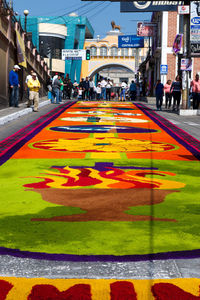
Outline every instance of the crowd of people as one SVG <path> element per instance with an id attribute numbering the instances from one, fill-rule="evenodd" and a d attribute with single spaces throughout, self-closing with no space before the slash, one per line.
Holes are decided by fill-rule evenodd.
<path id="1" fill-rule="evenodd" d="M 63 99 L 70 99 L 89 100 L 108 100 L 106 101 L 117 100 L 122 101 L 129 100 L 134 101 L 141 96 L 141 92 L 140 85 L 135 83 L 133 79 L 129 87 L 126 81 L 122 82 L 120 87 L 114 87 L 111 78 L 103 78 L 95 84 L 92 77 L 82 78 L 79 84 L 75 81 L 73 84 L 67 73 L 66 77 L 59 74 L 55 74 L 52 79 L 49 75 L 47 81 L 48 97 L 52 103 L 61 104 Z M 168 80 L 164 86 L 159 79 L 155 85 L 156 103 L 157 110 L 162 110 L 163 100 L 165 94 L 165 108 L 174 111 L 179 111 L 182 92 L 182 82 L 180 77 L 178 74 L 174 81 Z M 37 113 L 39 104 L 39 97 L 40 83 L 36 73 L 32 70 L 26 78 L 25 85 L 25 89 L 28 99 L 27 107 L 34 105 L 33 111 Z M 16 64 L 9 74 L 9 85 L 10 93 L 9 104 L 10 106 L 19 107 L 18 103 L 20 83 L 19 82 L 18 72 L 21 68 Z M 191 81 L 190 88 L 190 95 L 189 100 L 193 99 L 193 109 L 198 109 L 200 104 L 200 82 L 199 75 L 196 74 L 195 79 Z"/>
<path id="2" fill-rule="evenodd" d="M 132 101 L 136 100 L 138 93 L 138 87 L 134 81 L 131 82 L 130 86 L 128 86 L 127 82 L 123 81 L 119 87 L 114 87 L 111 78 L 103 78 L 95 84 L 95 83 L 91 77 L 82 78 L 79 84 L 75 81 L 73 84 L 67 74 L 66 77 L 55 74 L 52 79 L 50 75 L 47 82 L 47 86 L 49 93 L 49 98 L 52 103 L 60 103 L 64 99 L 69 99 L 69 100 L 73 97 L 74 99 L 85 100 L 108 100 L 106 101 L 117 100 L 124 101 L 128 99 L 132 100 Z"/>
<path id="3" fill-rule="evenodd" d="M 174 81 L 168 80 L 166 84 L 164 86 L 161 82 L 161 80 L 157 80 L 157 82 L 155 88 L 156 100 L 156 104 L 157 110 L 162 110 L 163 98 L 164 94 L 165 96 L 165 109 L 169 109 L 168 110 L 172 109 L 172 111 L 177 111 L 180 109 L 180 105 L 182 92 L 182 83 L 181 76 L 177 75 Z M 199 108 L 200 100 L 200 81 L 199 76 L 200 75 L 196 74 L 195 79 L 191 81 L 190 88 L 190 92 L 188 106 L 190 107 L 191 103 L 191 99 L 192 101 L 193 109 L 197 109 Z M 173 104 L 172 102 L 173 99 Z"/>

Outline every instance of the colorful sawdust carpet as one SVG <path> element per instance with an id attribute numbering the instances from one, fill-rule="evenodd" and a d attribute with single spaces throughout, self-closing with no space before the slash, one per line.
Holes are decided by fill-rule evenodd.
<path id="1" fill-rule="evenodd" d="M 98 280 L 76 279 L 67 280 L 63 279 L 48 279 L 0 278 L 0 300 L 11 300 L 15 299 L 24 300 L 78 300 L 145 300 L 199 300 L 199 290 L 200 280 L 198 279 L 159 280 L 154 280 L 150 281 L 146 280 Z"/>
<path id="2" fill-rule="evenodd" d="M 2 142 L 0 159 L 1 165 L 0 182 L 1 186 L 0 225 L 0 254 L 7 254 L 44 259 L 99 261 L 121 261 L 155 259 L 200 257 L 199 224 L 199 205 L 200 143 L 184 132 L 143 105 L 129 103 L 107 102 L 75 102 L 70 105 L 62 105 Z"/>

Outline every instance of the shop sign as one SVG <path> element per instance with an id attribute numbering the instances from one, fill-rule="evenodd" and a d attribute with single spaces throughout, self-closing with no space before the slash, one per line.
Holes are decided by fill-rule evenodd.
<path id="1" fill-rule="evenodd" d="M 184 4 L 184 1 L 131 1 L 133 2 L 122 1 L 120 5 L 121 12 L 145 12 L 164 11 L 177 11 L 178 7 Z"/>
<path id="2" fill-rule="evenodd" d="M 144 37 L 139 37 L 136 35 L 124 35 L 122 36 L 118 36 L 118 48 L 144 48 Z"/>
<path id="3" fill-rule="evenodd" d="M 190 12 L 190 6 L 188 5 L 181 5 L 183 6 L 178 6 L 178 14 L 189 14 Z"/>
<path id="4" fill-rule="evenodd" d="M 191 51 L 191 56 L 200 55 L 200 1 L 191 1 L 190 8 L 191 13 L 190 16 L 190 39 L 191 47 L 190 45 Z"/>
<path id="5" fill-rule="evenodd" d="M 150 23 L 146 24 L 142 22 L 138 22 L 137 25 L 137 36 L 149 37 L 154 36 L 155 29 L 155 25 L 153 22 L 152 24 Z"/>

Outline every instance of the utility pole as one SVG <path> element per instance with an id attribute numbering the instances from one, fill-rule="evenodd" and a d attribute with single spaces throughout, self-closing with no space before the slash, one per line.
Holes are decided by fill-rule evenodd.
<path id="1" fill-rule="evenodd" d="M 189 58 L 190 54 L 189 48 L 190 36 L 190 23 L 189 25 L 190 19 L 190 14 L 187 14 L 183 16 L 183 57 L 185 58 Z M 184 70 L 183 72 L 182 70 L 182 108 L 184 109 L 188 108 L 189 86 L 188 79 L 189 81 L 188 75 L 188 71 Z M 190 1 L 184 1 L 184 5 L 190 5 Z"/>

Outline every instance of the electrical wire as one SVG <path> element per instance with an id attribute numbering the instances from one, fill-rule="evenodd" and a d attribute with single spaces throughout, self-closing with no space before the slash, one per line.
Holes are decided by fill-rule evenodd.
<path id="1" fill-rule="evenodd" d="M 98 9 L 100 7 L 98 6 L 102 6 L 106 1 L 104 1 L 102 2 L 97 5 L 96 5 L 90 9 L 90 11 L 88 12 L 88 9 L 81 12 L 85 15 L 83 16 L 89 18 L 87 17 L 87 13 L 89 13 L 94 10 Z M 52 27 L 52 29 L 55 28 L 55 25 L 59 25 L 58 26 L 61 24 L 52 24 L 50 22 L 48 26 L 46 26 L 46 30 L 51 30 Z M 72 20 L 68 21 L 66 24 L 67 26 L 71 24 L 70 23 L 74 22 L 73 18 Z M 47 22 L 39 22 L 40 24 L 45 23 Z M 59 16 L 58 18 L 64 18 L 60 16 Z M 98 12 L 93 15 L 95 15 L 100 11 L 98 10 Z M 52 22 L 52 19 L 51 20 Z"/>
<path id="2" fill-rule="evenodd" d="M 112 3 L 108 3 L 108 4 L 96 13 L 91 16 L 87 17 L 91 19 L 93 18 L 98 14 L 99 16 L 100 13 L 106 9 L 107 9 L 107 6 L 108 8 L 111 4 Z M 105 0 L 104 3 L 106 2 Z"/>
<path id="3" fill-rule="evenodd" d="M 74 12 L 74 8 L 73 10 L 67 12 L 59 16 L 54 17 L 56 18 L 46 20 L 45 23 L 48 22 L 52 22 L 52 21 L 63 17 L 67 15 L 69 15 L 69 14 Z M 88 3 L 77 8 L 76 10 L 82 9 L 86 7 L 88 7 L 93 4 L 95 4 L 91 2 L 89 3 Z M 33 26 L 38 24 L 38 22 L 34 22 L 36 23 L 28 24 L 28 26 Z M 43 23 L 45 22 L 41 22 L 39 23 Z M 45 17 L 48 18 L 48 17 L 49 16 Z"/>

